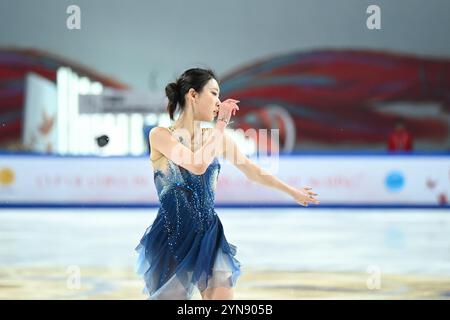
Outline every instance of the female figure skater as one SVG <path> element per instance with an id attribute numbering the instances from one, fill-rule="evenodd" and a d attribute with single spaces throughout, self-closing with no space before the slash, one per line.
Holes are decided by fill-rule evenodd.
<path id="1" fill-rule="evenodd" d="M 199 289 L 203 299 L 233 299 L 233 289 L 240 274 L 240 262 L 235 258 L 236 248 L 226 240 L 221 222 L 214 209 L 214 195 L 220 167 L 217 157 L 222 156 L 231 162 L 251 180 L 288 193 L 299 203 L 306 206 L 310 203 L 319 203 L 309 187 L 297 189 L 286 184 L 274 176 L 265 172 L 242 153 L 234 142 L 224 131 L 231 117 L 239 109 L 237 100 L 228 99 L 222 103 L 219 99 L 219 86 L 214 73 L 210 70 L 195 68 L 184 72 L 175 83 L 168 84 L 165 90 L 169 100 L 168 111 L 172 120 L 178 105 L 182 111 L 177 120 L 169 128 L 159 127 L 153 128 L 149 135 L 151 150 L 150 158 L 154 169 L 154 178 L 160 204 L 157 216 L 151 226 L 147 228 L 136 249 L 139 254 L 136 272 L 143 277 L 145 282 L 144 292 L 151 299 L 190 299 L 195 287 Z M 217 115 L 216 128 L 200 128 L 201 121 L 213 121 Z"/>

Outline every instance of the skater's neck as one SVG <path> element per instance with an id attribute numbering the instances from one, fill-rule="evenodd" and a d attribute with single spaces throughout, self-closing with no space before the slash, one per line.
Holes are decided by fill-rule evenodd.
<path id="1" fill-rule="evenodd" d="M 195 120 L 194 121 L 194 116 L 190 108 L 189 109 L 184 111 L 180 116 L 174 123 L 172 126 L 175 130 L 179 129 L 183 129 L 190 133 L 191 142 L 200 131 L 201 126 L 201 121 Z"/>

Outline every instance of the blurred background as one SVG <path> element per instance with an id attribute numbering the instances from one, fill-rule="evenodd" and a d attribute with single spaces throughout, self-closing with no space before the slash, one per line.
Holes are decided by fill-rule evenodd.
<path id="1" fill-rule="evenodd" d="M 346 1 L 318 0 L 179 1 L 139 0 L 55 1 L 0 0 L 0 211 L 0 299 L 144 299 L 141 279 L 134 274 L 135 246 L 156 215 L 158 203 L 149 156 L 148 132 L 155 126 L 170 126 L 164 87 L 190 67 L 211 68 L 218 74 L 222 101 L 231 98 L 240 100 L 240 109 L 228 130 L 245 154 L 291 186 L 312 186 L 322 204 L 303 208 L 284 193 L 248 181 L 241 172 L 223 159 L 216 192 L 216 207 L 229 241 L 238 246 L 238 258 L 244 268 L 234 297 L 245 299 L 383 299 L 416 298 L 449 299 L 450 295 L 450 81 L 449 2 L 445 0 Z M 254 129 L 258 134 L 245 135 Z"/>

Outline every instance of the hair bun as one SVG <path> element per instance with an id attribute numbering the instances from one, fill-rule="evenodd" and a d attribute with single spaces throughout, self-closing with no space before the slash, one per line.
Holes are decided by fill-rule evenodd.
<path id="1" fill-rule="evenodd" d="M 177 84 L 178 83 L 172 82 L 167 85 L 165 89 L 166 95 L 169 100 L 175 103 L 179 101 L 179 88 Z"/>

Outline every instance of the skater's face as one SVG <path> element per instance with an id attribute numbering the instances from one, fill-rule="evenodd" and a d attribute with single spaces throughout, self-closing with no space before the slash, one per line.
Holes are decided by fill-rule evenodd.
<path id="1" fill-rule="evenodd" d="M 196 103 L 194 106 L 194 114 L 195 120 L 202 121 L 213 121 L 218 113 L 218 108 L 221 102 L 219 98 L 220 90 L 219 86 L 216 80 L 212 77 L 205 85 L 200 93 L 196 97 Z"/>

